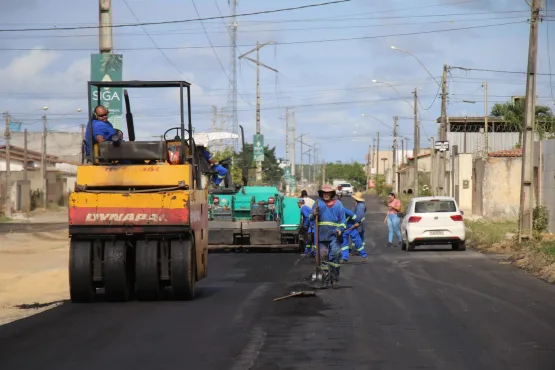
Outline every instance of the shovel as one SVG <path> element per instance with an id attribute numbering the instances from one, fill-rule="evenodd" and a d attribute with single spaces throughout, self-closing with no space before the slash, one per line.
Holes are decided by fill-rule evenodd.
<path id="1" fill-rule="evenodd" d="M 316 296 L 316 292 L 314 291 L 293 291 L 288 295 L 277 298 L 274 299 L 274 302 L 277 301 L 293 297 L 309 297 Z"/>

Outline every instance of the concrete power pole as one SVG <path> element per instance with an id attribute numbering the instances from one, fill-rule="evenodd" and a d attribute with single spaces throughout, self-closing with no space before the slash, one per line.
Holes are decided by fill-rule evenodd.
<path id="1" fill-rule="evenodd" d="M 413 196 L 418 196 L 419 192 L 419 175 L 418 158 L 420 150 L 420 127 L 418 117 L 418 92 L 416 87 L 413 92 L 414 96 L 414 101 L 413 105 L 414 111 L 414 149 L 413 153 L 414 163 L 414 183 Z"/>
<path id="2" fill-rule="evenodd" d="M 376 176 L 380 175 L 379 174 L 379 164 L 380 142 L 380 134 L 378 131 L 377 136 L 376 153 Z M 385 177 L 385 174 L 384 175 Z"/>
<path id="3" fill-rule="evenodd" d="M 28 132 L 26 128 L 24 131 L 24 153 L 23 174 L 23 180 L 26 181 L 28 180 Z M 85 137 L 84 130 L 85 125 L 83 124 L 81 125 L 82 131 L 82 139 L 83 141 Z"/>
<path id="4" fill-rule="evenodd" d="M 402 152 L 401 150 L 402 158 L 402 162 L 400 163 L 404 164 L 405 162 L 405 144 L 404 146 L 405 142 L 403 138 L 401 141 L 402 147 Z"/>
<path id="5" fill-rule="evenodd" d="M 487 158 L 489 151 L 489 145 L 488 130 L 489 132 L 488 123 L 488 114 L 489 116 L 488 107 L 488 87 L 487 82 L 483 82 L 482 86 L 484 89 L 484 140 L 483 159 Z"/>
<path id="6" fill-rule="evenodd" d="M 322 184 L 323 186 L 326 182 L 326 163 L 324 159 L 322 159 Z"/>
<path id="7" fill-rule="evenodd" d="M 295 129 L 296 131 L 295 122 L 295 113 L 293 110 L 292 115 L 292 127 L 291 131 L 292 137 L 292 153 L 291 174 L 294 182 L 292 183 L 296 184 L 296 173 L 295 169 L 296 165 L 296 140 Z M 291 190 L 292 194 L 295 194 L 296 190 L 296 186 L 292 186 Z"/>
<path id="8" fill-rule="evenodd" d="M 99 0 L 99 23 L 100 27 L 99 32 L 99 50 L 101 54 L 111 54 L 113 49 L 112 26 L 112 13 L 111 0 Z"/>
<path id="9" fill-rule="evenodd" d="M 301 188 L 304 188 L 303 182 L 304 180 L 304 147 L 303 138 L 304 134 L 301 134 L 300 137 L 300 149 L 301 147 L 300 154 L 301 152 L 300 159 L 300 174 Z M 309 176 L 308 181 L 310 181 L 310 177 Z M 310 167 L 309 170 L 310 172 Z"/>
<path id="10" fill-rule="evenodd" d="M 441 104 L 441 117 L 440 122 L 439 135 L 440 141 L 447 141 L 446 134 L 447 108 L 447 78 L 448 66 L 444 64 L 443 68 L 442 81 L 441 85 L 442 89 Z M 438 167 L 438 183 L 437 183 L 439 190 L 437 195 L 445 195 L 446 165 L 446 156 L 447 152 L 440 152 Z"/>
<path id="11" fill-rule="evenodd" d="M 369 189 L 369 184 L 371 176 L 371 152 L 372 146 L 370 145 L 368 146 L 367 163 L 367 172 L 366 191 L 370 190 Z"/>
<path id="12" fill-rule="evenodd" d="M 374 136 L 373 140 L 372 153 L 371 165 L 373 169 L 375 167 L 376 159 L 376 138 Z"/>
<path id="13" fill-rule="evenodd" d="M 286 136 L 286 140 L 285 157 L 286 165 L 289 166 L 291 164 L 289 152 L 289 137 L 290 133 L 289 126 L 289 108 L 286 108 L 286 118 L 285 116 L 286 126 L 285 130 Z M 287 195 L 291 195 L 290 188 L 290 183 L 288 180 L 286 183 L 286 193 Z"/>
<path id="14" fill-rule="evenodd" d="M 398 190 L 397 189 L 397 136 L 398 120 L 398 116 L 394 116 L 393 137 L 393 150 L 392 163 L 392 190 L 397 194 Z"/>
<path id="15" fill-rule="evenodd" d="M 249 51 L 241 55 L 238 59 L 244 58 L 256 64 L 257 68 L 257 78 L 256 82 L 257 90 L 257 95 L 256 118 L 256 134 L 260 135 L 261 132 L 260 127 L 260 115 L 261 111 L 260 94 L 260 66 L 262 66 L 273 71 L 277 73 L 277 70 L 259 61 L 259 53 L 261 48 L 267 45 L 275 43 L 274 41 L 270 41 L 260 45 L 257 40 L 257 46 Z M 256 177 L 257 181 L 262 181 L 262 162 L 257 162 L 257 168 Z M 255 51 L 256 51 L 256 60 L 245 56 Z"/>
<path id="16" fill-rule="evenodd" d="M 41 167 L 42 189 L 42 193 L 43 191 L 42 198 L 43 206 L 46 210 L 47 206 L 47 162 L 46 158 L 47 148 L 47 118 L 44 114 L 42 118 L 43 122 L 42 148 L 41 153 Z"/>
<path id="17" fill-rule="evenodd" d="M 532 239 L 534 199 L 534 168 L 533 164 L 534 154 L 535 107 L 536 87 L 536 77 L 538 45 L 538 27 L 540 8 L 539 0 L 532 0 L 531 10 L 529 44 L 527 73 L 525 107 L 525 129 L 523 133 L 522 161 L 521 184 L 518 239 L 520 243 L 524 238 Z"/>
<path id="18" fill-rule="evenodd" d="M 5 217 L 11 217 L 11 201 L 10 197 L 11 193 L 11 168 L 10 139 L 11 134 L 10 131 L 11 117 L 8 111 L 5 114 L 5 129 L 6 151 L 6 166 L 5 189 L 4 199 L 5 201 Z"/>

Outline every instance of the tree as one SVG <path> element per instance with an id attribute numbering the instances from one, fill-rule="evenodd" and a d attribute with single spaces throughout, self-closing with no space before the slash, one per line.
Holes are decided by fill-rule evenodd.
<path id="1" fill-rule="evenodd" d="M 266 184 L 277 185 L 280 183 L 281 179 L 284 175 L 284 171 L 279 166 L 275 152 L 275 147 L 270 148 L 267 144 L 264 148 L 264 160 L 262 164 L 263 176 L 262 182 Z M 245 149 L 244 153 L 242 151 L 235 156 L 234 163 L 242 163 L 242 159 L 243 154 L 250 161 L 249 164 L 251 168 L 256 168 L 256 163 L 252 161 L 253 157 L 253 144 L 245 144 Z M 253 182 L 256 180 L 253 178 L 248 180 Z"/>
<path id="2" fill-rule="evenodd" d="M 238 158 L 237 153 L 231 148 L 226 148 L 213 154 L 214 160 L 218 161 L 229 158 L 233 159 L 231 167 L 232 181 L 236 184 L 242 184 L 242 179 L 241 170 L 242 162 Z"/>
<path id="3" fill-rule="evenodd" d="M 334 180 L 342 179 L 347 181 L 351 183 L 355 188 L 364 188 L 366 184 L 366 174 L 364 170 L 364 166 L 357 162 L 350 164 L 343 164 L 340 162 L 335 163 L 328 163 L 326 166 L 326 182 L 330 183 Z"/>
<path id="4" fill-rule="evenodd" d="M 525 103 L 524 99 L 518 99 L 513 102 L 497 103 L 492 107 L 491 116 L 496 117 L 503 118 L 508 125 L 519 132 L 518 148 L 522 145 L 522 136 L 525 119 Z M 553 113 L 549 107 L 538 105 L 535 112 L 536 120 L 536 130 L 541 138 L 554 137 L 555 133 L 554 120 Z"/>

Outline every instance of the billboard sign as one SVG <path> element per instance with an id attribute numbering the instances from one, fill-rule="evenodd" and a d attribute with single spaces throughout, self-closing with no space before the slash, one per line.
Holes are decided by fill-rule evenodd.
<path id="1" fill-rule="evenodd" d="M 103 88 L 98 91 L 96 87 L 91 87 L 91 91 L 92 99 L 90 103 L 91 110 L 100 104 L 106 107 L 110 111 L 109 120 L 116 129 L 122 130 L 123 106 L 123 88 Z M 119 54 L 91 54 L 91 81 L 122 81 L 123 75 L 122 76 L 123 55 Z"/>

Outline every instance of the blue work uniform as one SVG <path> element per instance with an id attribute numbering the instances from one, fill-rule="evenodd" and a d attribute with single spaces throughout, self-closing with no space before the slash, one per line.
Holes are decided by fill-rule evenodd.
<path id="1" fill-rule="evenodd" d="M 113 136 L 118 134 L 118 132 L 109 121 L 104 122 L 104 121 L 97 120 L 93 119 L 92 121 L 93 143 L 96 143 L 96 136 L 101 135 L 104 140 L 111 141 Z M 90 130 L 88 124 L 85 135 L 85 149 L 86 155 L 90 155 Z"/>
<path id="2" fill-rule="evenodd" d="M 364 202 L 357 202 L 357 204 L 355 207 L 354 212 L 357 218 L 357 222 L 359 223 L 359 227 L 357 229 L 358 232 L 362 241 L 362 246 L 364 250 L 365 246 L 365 228 L 364 224 L 366 211 L 366 206 Z"/>
<path id="3" fill-rule="evenodd" d="M 228 172 L 228 170 L 222 166 L 217 164 L 212 164 L 211 167 L 213 170 L 217 172 L 217 173 L 212 176 L 211 181 L 217 186 L 219 186 L 225 178 Z M 209 163 L 213 158 L 213 157 L 210 152 L 206 149 L 202 149 L 202 155 Z"/>
<path id="4" fill-rule="evenodd" d="M 327 256 L 330 275 L 330 282 L 335 282 L 339 281 L 340 265 L 339 261 L 341 252 L 340 240 L 341 236 L 336 235 L 338 229 L 342 234 L 346 227 L 345 209 L 340 200 L 334 200 L 333 205 L 329 206 L 319 197 L 313 207 L 313 213 L 317 208 L 319 213 L 318 226 L 318 243 L 321 259 L 324 260 Z M 311 219 L 314 219 L 314 215 L 312 212 Z M 322 269 L 327 268 L 324 265 Z"/>
<path id="5" fill-rule="evenodd" d="M 364 248 L 362 239 L 359 234 L 356 228 L 352 228 L 357 222 L 357 215 L 349 209 L 345 209 L 346 221 L 346 230 L 343 234 L 342 250 L 341 255 L 341 261 L 348 261 L 350 244 L 348 239 L 350 238 L 361 257 L 366 258 L 367 254 Z"/>
<path id="6" fill-rule="evenodd" d="M 312 210 L 308 205 L 303 205 L 301 208 L 301 213 L 302 223 L 307 233 L 312 238 L 306 241 L 304 254 L 308 255 L 309 254 L 315 255 L 315 246 L 313 245 L 315 226 L 314 220 L 311 220 L 311 216 Z"/>

